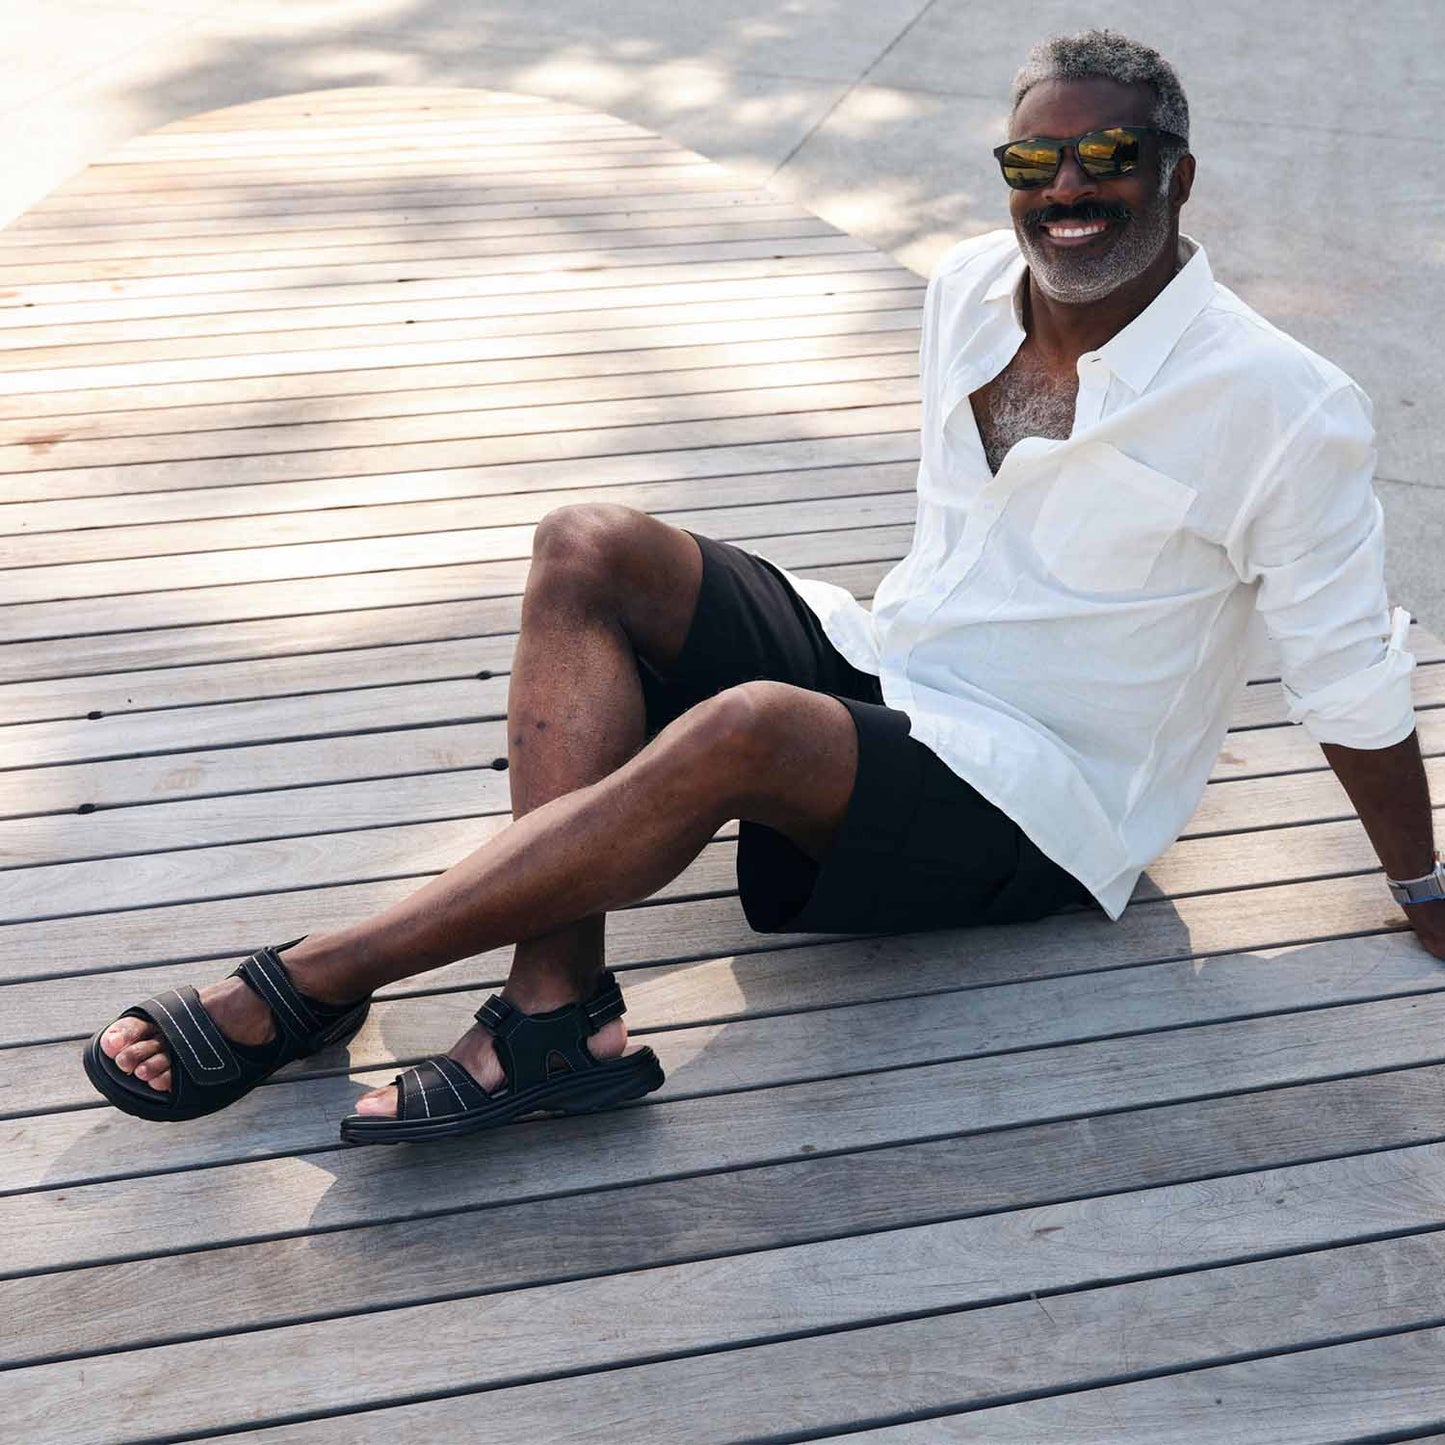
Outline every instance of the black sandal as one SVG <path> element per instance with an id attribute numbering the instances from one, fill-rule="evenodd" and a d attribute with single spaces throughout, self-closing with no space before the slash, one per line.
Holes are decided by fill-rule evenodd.
<path id="1" fill-rule="evenodd" d="M 118 1018 L 141 1017 L 153 1023 L 165 1041 L 171 1065 L 171 1086 L 163 1093 L 121 1070 L 101 1049 L 100 1040 L 111 1024 L 97 1032 L 84 1048 L 83 1061 L 89 1081 L 111 1103 L 128 1114 L 154 1121 L 186 1121 L 218 1111 L 237 1101 L 287 1063 L 349 1040 L 359 1029 L 369 1013 L 371 995 L 351 1005 L 331 1005 L 301 994 L 277 956 L 300 939 L 260 949 L 239 965 L 230 976 L 241 976 L 271 1009 L 276 1023 L 277 1037 L 261 1045 L 245 1045 L 226 1039 L 202 1007 L 197 989 L 188 985 L 164 992 L 126 1010 Z"/>
<path id="2" fill-rule="evenodd" d="M 568 1114 L 588 1113 L 643 1096 L 661 1086 L 665 1075 L 653 1050 L 648 1046 L 611 1060 L 596 1060 L 584 1041 L 626 1010 L 622 995 L 612 972 L 604 971 L 601 989 L 588 1001 L 537 1014 L 525 1014 L 498 995 L 490 996 L 474 1016 L 491 1035 L 507 1082 L 489 1095 L 461 1063 L 447 1055 L 433 1056 L 396 1076 L 397 1112 L 394 1117 L 352 1114 L 340 1121 L 341 1140 L 353 1144 L 405 1142 L 455 1136 L 493 1127 L 539 1110 Z"/>

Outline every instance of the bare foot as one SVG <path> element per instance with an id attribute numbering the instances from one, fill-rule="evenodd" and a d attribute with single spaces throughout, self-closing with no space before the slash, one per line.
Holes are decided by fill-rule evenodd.
<path id="1" fill-rule="evenodd" d="M 485 1091 L 493 1092 L 505 1084 L 505 1076 L 495 1052 L 491 1035 L 479 1024 L 474 1024 L 447 1053 L 462 1064 Z M 622 1056 L 627 1040 L 627 1029 L 622 1019 L 614 1019 L 586 1039 L 584 1046 L 598 1061 Z M 357 1100 L 355 1113 L 366 1116 L 395 1117 L 397 1105 L 396 1085 L 388 1085 L 368 1092 Z M 544 1012 L 573 1000 L 563 998 L 548 1000 L 528 999 L 525 1012 Z"/>
<path id="2" fill-rule="evenodd" d="M 230 976 L 199 991 L 200 1002 L 223 1036 L 239 1044 L 261 1046 L 276 1036 L 275 1022 L 270 1008 L 241 977 Z M 171 1068 L 163 1037 L 148 1019 L 129 1017 L 117 1020 L 101 1036 L 101 1051 L 123 1070 L 162 1094 L 171 1087 Z M 333 994 L 334 985 L 309 978 L 287 959 L 284 964 L 300 991 L 326 1003 L 350 1002 L 348 997 Z"/>

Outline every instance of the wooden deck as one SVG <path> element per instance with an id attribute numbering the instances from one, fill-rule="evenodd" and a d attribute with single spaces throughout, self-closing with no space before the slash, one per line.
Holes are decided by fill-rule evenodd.
<path id="1" fill-rule="evenodd" d="M 508 960 L 489 954 L 387 990 L 351 1050 L 290 1071 L 219 1117 L 172 1129 L 133 1121 L 98 1103 L 79 1066 L 79 1040 L 141 996 L 227 971 L 238 952 L 375 910 L 506 824 L 503 709 L 532 525 L 551 507 L 587 497 L 630 504 L 868 594 L 910 540 L 920 279 L 857 241 L 646 132 L 575 107 L 477 92 L 360 90 L 274 100 L 177 124 L 128 145 L 0 235 L 0 865 L 3 1070 L 0 1433 L 11 1442 L 156 1441 L 240 1434 L 268 1442 L 854 1441 L 1192 1445 L 1445 1439 L 1445 968 L 1405 931 L 1348 801 L 1261 667 L 1187 834 L 1152 868 L 1120 923 L 1083 913 L 1005 928 L 858 941 L 752 935 L 733 894 L 731 826 L 667 890 L 608 924 L 635 1031 L 662 1055 L 669 1083 L 646 1103 L 591 1120 L 542 1120 L 446 1147 L 341 1150 L 335 1125 L 357 1093 L 453 1039 Z M 1445 646 L 1415 629 L 1417 703 L 1435 797 L 1445 797 Z"/>

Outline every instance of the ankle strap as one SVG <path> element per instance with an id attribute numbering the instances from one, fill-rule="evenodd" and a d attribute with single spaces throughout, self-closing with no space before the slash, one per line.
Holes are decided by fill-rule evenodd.
<path id="1" fill-rule="evenodd" d="M 498 994 L 491 995 L 476 1012 L 474 1018 L 495 1038 L 501 1037 L 515 1027 L 513 1020 L 528 1017 L 547 1019 L 573 1009 L 581 1009 L 589 1025 L 588 1033 L 595 1033 L 606 1023 L 623 1015 L 627 1009 L 622 993 L 613 973 L 605 969 L 599 990 L 588 1000 L 578 1004 L 569 1004 L 545 1014 L 526 1015 Z"/>

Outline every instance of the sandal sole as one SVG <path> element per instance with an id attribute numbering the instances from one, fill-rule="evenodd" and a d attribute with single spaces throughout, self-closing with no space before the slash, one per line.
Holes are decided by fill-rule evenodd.
<path id="1" fill-rule="evenodd" d="M 112 1065 L 99 1045 L 101 1037 L 111 1025 L 107 1025 L 90 1038 L 83 1051 L 82 1058 L 87 1076 L 94 1087 L 112 1105 L 126 1114 L 152 1122 L 182 1122 L 220 1112 L 236 1102 L 296 1059 L 286 1059 L 253 1081 L 239 1094 L 213 1106 L 178 1110 L 168 1106 L 164 1096 L 156 1092 L 156 1102 L 152 1103 L 120 1080 L 111 1071 Z M 356 1018 L 345 1016 L 335 1027 L 337 1031 L 325 1037 L 318 1050 L 295 1058 L 313 1057 L 324 1049 L 348 1043 L 361 1028 L 369 1014 L 370 999 Z"/>
<path id="2" fill-rule="evenodd" d="M 393 1118 L 350 1114 L 340 1122 L 341 1142 L 351 1145 L 416 1142 L 457 1137 L 498 1127 L 539 1111 L 565 1115 L 596 1113 L 642 1097 L 660 1087 L 666 1078 L 656 1054 L 645 1046 L 634 1053 L 597 1064 L 597 1071 L 540 1085 L 516 1097 L 498 1101 L 495 1107 L 429 1119 L 399 1121 Z M 587 1082 L 586 1092 L 576 1089 L 579 1082 Z"/>

